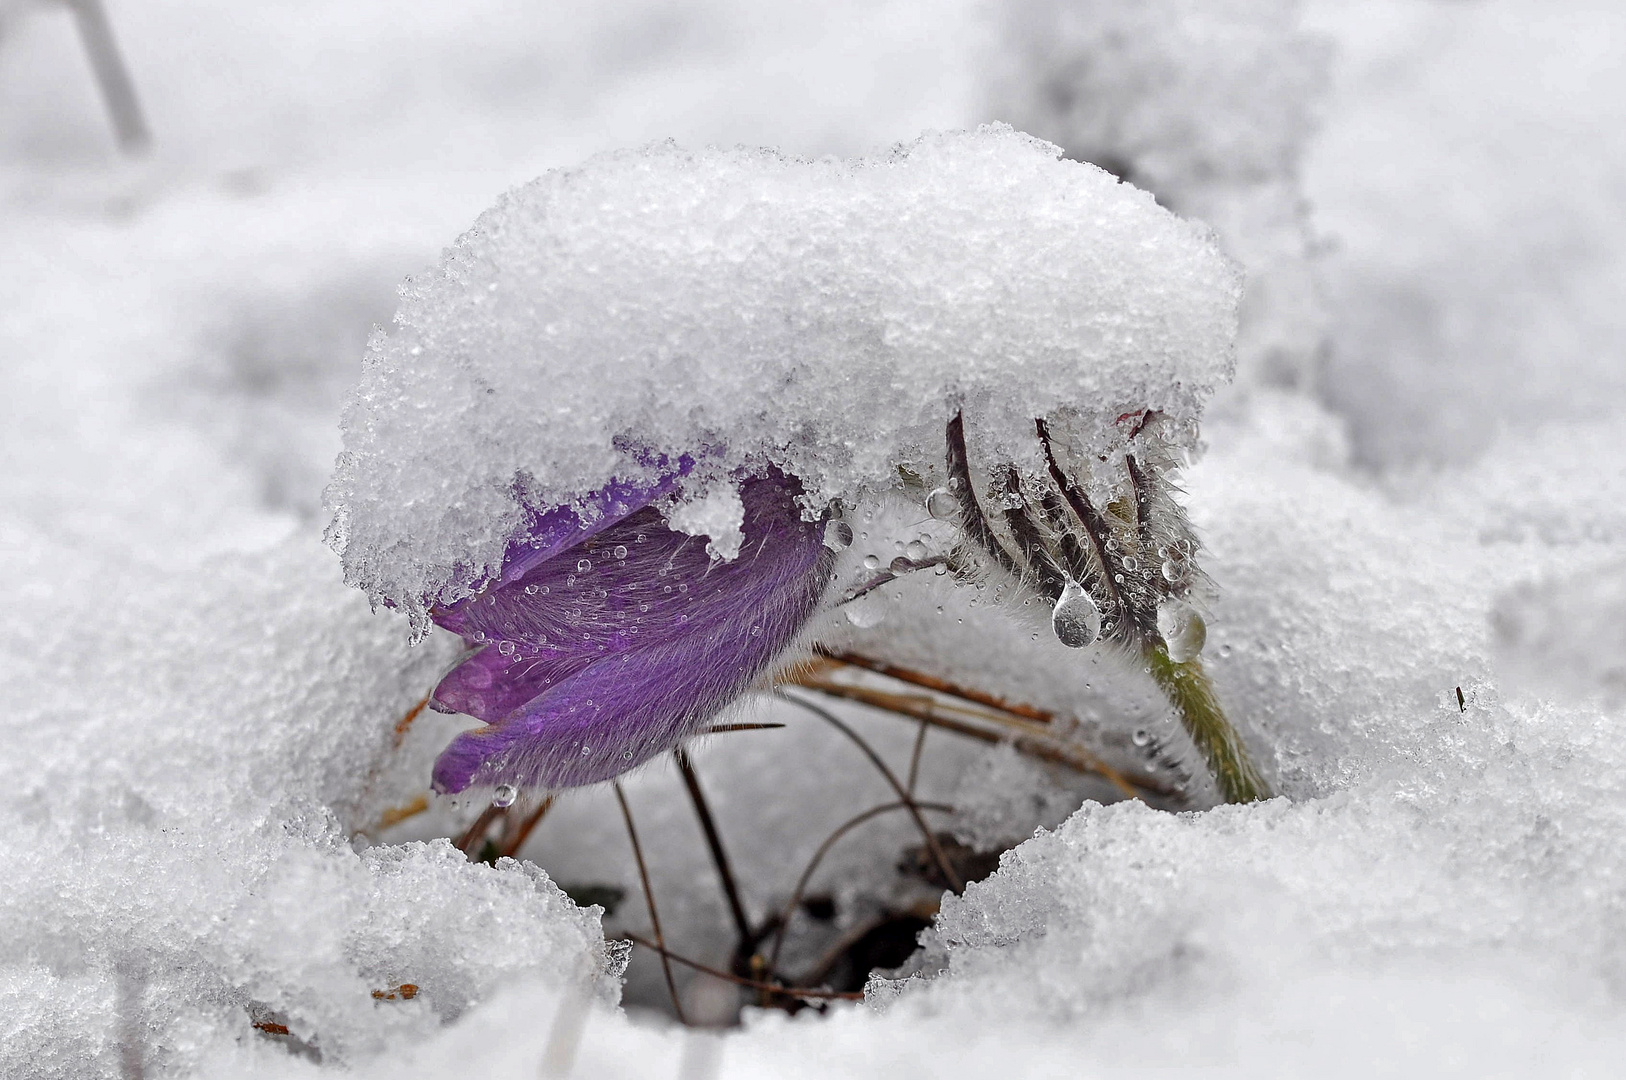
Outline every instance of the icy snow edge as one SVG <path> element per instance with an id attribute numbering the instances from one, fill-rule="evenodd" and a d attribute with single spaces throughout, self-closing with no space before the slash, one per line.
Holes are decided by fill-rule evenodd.
<path id="1" fill-rule="evenodd" d="M 498 572 L 506 545 L 540 507 L 574 503 L 612 479 L 646 479 L 659 460 L 695 455 L 713 478 L 774 463 L 804 481 L 809 509 L 890 485 L 900 465 L 932 470 L 942 457 L 944 422 L 961 407 L 971 420 L 975 451 L 1002 460 L 1031 461 L 1032 418 L 1064 415 L 1084 449 L 1110 449 L 1117 416 L 1149 407 L 1192 419 L 1217 384 L 1230 377 L 1240 277 L 1203 228 L 1175 218 L 1145 193 L 1004 124 L 931 135 L 872 159 L 802 161 L 765 149 L 687 151 L 671 143 L 597 156 L 578 168 L 554 171 L 502 197 L 446 254 L 438 268 L 407 280 L 392 331 L 373 334 L 360 383 L 343 417 L 345 447 L 326 496 L 348 583 L 421 619 L 427 606 L 469 595 Z"/>

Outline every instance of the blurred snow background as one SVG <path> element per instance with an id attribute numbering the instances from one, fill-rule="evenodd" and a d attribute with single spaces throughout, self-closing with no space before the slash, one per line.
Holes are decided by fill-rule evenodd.
<path id="1" fill-rule="evenodd" d="M 585 1021 L 575 1075 L 1114 1075 L 1160 1068 L 1237 1075 L 1607 1072 L 1619 1059 L 1626 1002 L 1626 783 L 1619 628 L 1626 623 L 1626 453 L 1618 432 L 1626 370 L 1626 16 L 1616 5 L 1478 0 L 1284 4 L 840 3 L 112 4 L 109 11 L 155 135 L 147 158 L 118 156 L 71 20 L 59 5 L 0 5 L 0 587 L 0 670 L 11 693 L 0 765 L 0 1072 L 8 1076 L 310 1076 L 338 1061 L 362 1075 L 537 1075 L 561 1001 L 586 993 L 607 1003 Z M 1014 822 L 1059 826 L 1008 853 L 1000 873 L 946 904 L 921 967 L 947 975 L 878 986 L 869 1003 L 825 1019 L 762 1015 L 719 1042 L 612 1009 L 620 960 L 554 885 L 630 879 L 613 801 L 590 792 L 545 821 L 524 865 L 477 866 L 439 842 L 468 812 L 443 806 L 369 845 L 358 834 L 415 791 L 456 720 L 392 729 L 452 658 L 444 641 L 408 649 L 404 619 L 370 612 L 320 543 L 320 491 L 338 447 L 337 417 L 371 325 L 389 320 L 397 282 L 427 265 L 503 190 L 595 152 L 661 138 L 847 155 L 996 117 L 1059 143 L 1209 223 L 1250 272 L 1239 379 L 1209 416 L 1206 455 L 1184 478 L 1221 592 L 1206 653 L 1222 692 L 1287 799 L 1178 817 L 1131 803 L 1083 808 L 980 751 L 928 754 L 927 790 L 964 802 L 1035 784 Z M 758 910 L 784 894 L 786 870 L 858 800 L 888 797 L 844 746 L 796 720 L 787 730 L 719 738 L 697 759 Z M 670 931 L 696 957 L 727 955 L 722 906 L 674 775 L 654 769 L 631 783 Z M 852 892 L 910 837 L 901 824 L 833 855 L 825 880 Z M 908 754 L 909 728 L 871 717 L 864 729 L 894 761 Z M 658 970 L 641 956 L 628 971 L 627 1001 L 658 1002 Z M 406 981 L 423 988 L 411 1002 L 370 996 Z M 608 925 L 646 926 L 631 898 Z"/>

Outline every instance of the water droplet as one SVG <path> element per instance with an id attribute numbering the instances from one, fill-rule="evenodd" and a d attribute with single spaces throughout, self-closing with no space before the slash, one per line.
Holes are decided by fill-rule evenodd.
<path id="1" fill-rule="evenodd" d="M 1124 574 L 1118 573 L 1114 574 L 1114 578 L 1115 582 L 1120 584 L 1124 583 L 1125 579 Z"/>
<path id="2" fill-rule="evenodd" d="M 539 589 L 537 585 L 532 584 L 524 587 L 524 594 L 533 596 L 538 593 Z"/>
<path id="3" fill-rule="evenodd" d="M 823 542 L 826 547 L 833 551 L 840 551 L 850 546 L 853 540 L 853 531 L 850 525 L 843 521 L 833 520 L 826 523 L 824 530 Z"/>
<path id="4" fill-rule="evenodd" d="M 1101 620 L 1099 608 L 1086 590 L 1075 581 L 1069 579 L 1052 612 L 1052 626 L 1057 639 L 1070 648 L 1083 648 L 1093 643 L 1099 637 Z"/>
<path id="5" fill-rule="evenodd" d="M 512 656 L 515 650 L 513 642 L 507 640 L 503 640 L 498 643 L 497 647 L 500 654 L 504 656 Z"/>
<path id="6" fill-rule="evenodd" d="M 1159 606 L 1157 614 L 1157 624 L 1166 646 L 1170 660 L 1180 664 L 1189 661 L 1200 655 L 1206 639 L 1206 625 L 1200 614 L 1189 603 L 1179 600 L 1168 600 Z"/>
<path id="7" fill-rule="evenodd" d="M 918 562 L 928 557 L 930 551 L 923 542 L 917 539 L 909 542 L 904 548 L 904 555 L 912 561 Z"/>
<path id="8" fill-rule="evenodd" d="M 1122 564 L 1125 570 L 1134 571 L 1139 568 L 1139 561 L 1134 555 L 1127 555 L 1122 559 Z"/>
<path id="9" fill-rule="evenodd" d="M 588 756 L 590 753 L 590 747 L 584 744 L 581 748 L 581 756 Z"/>
<path id="10" fill-rule="evenodd" d="M 551 591 L 551 586 L 543 585 L 540 590 L 541 594 L 548 595 Z"/>
<path id="11" fill-rule="evenodd" d="M 578 572 L 584 573 L 590 570 L 592 565 L 589 559 L 580 559 L 576 565 L 576 568 Z"/>
<path id="12" fill-rule="evenodd" d="M 641 544 L 647 542 L 647 535 L 644 533 L 637 533 L 635 542 Z"/>
<path id="13" fill-rule="evenodd" d="M 892 560 L 889 566 L 889 570 L 894 574 L 901 574 L 906 573 L 913 569 L 914 564 L 908 557 L 900 556 Z"/>
<path id="14" fill-rule="evenodd" d="M 752 626 L 750 630 L 751 636 L 756 637 L 760 636 L 763 628 L 759 625 L 757 626 Z"/>
<path id="15" fill-rule="evenodd" d="M 612 551 L 613 557 L 619 560 L 624 559 L 628 556 L 628 548 L 624 545 L 618 545 Z"/>
<path id="16" fill-rule="evenodd" d="M 625 749 L 622 754 L 623 760 L 630 761 L 632 760 L 634 755 L 632 749 Z"/>
<path id="17" fill-rule="evenodd" d="M 1146 729 L 1142 728 L 1134 730 L 1131 738 L 1134 745 L 1138 747 L 1145 747 L 1151 740 L 1151 735 Z"/>
<path id="18" fill-rule="evenodd" d="M 495 788 L 491 802 L 493 806 L 501 808 L 511 806 L 516 800 L 518 792 L 514 786 L 507 784 L 502 784 Z"/>
<path id="19" fill-rule="evenodd" d="M 680 583 L 678 586 L 678 593 L 687 593 L 689 589 L 688 583 Z"/>
<path id="20" fill-rule="evenodd" d="M 926 501 L 926 509 L 930 516 L 939 520 L 951 520 L 960 513 L 960 505 L 955 496 L 946 488 L 938 488 L 928 495 Z"/>
<path id="21" fill-rule="evenodd" d="M 671 593 L 673 590 L 671 585 L 664 585 L 663 588 L 663 593 Z"/>
<path id="22" fill-rule="evenodd" d="M 1182 569 L 1180 565 L 1172 560 L 1165 560 L 1161 567 L 1161 573 L 1165 580 L 1171 583 L 1178 582 L 1182 576 Z"/>
<path id="23" fill-rule="evenodd" d="M 647 603 L 643 603 L 639 605 L 639 611 L 642 613 L 649 611 L 651 605 Z"/>
<path id="24" fill-rule="evenodd" d="M 845 617 L 850 624 L 861 629 L 867 629 L 880 624 L 886 618 L 888 607 L 884 597 L 878 592 L 872 592 L 844 605 L 843 609 Z"/>
<path id="25" fill-rule="evenodd" d="M 879 568 L 880 564 L 880 560 L 878 556 L 874 554 L 869 554 L 864 557 L 863 564 L 866 569 L 874 570 Z"/>

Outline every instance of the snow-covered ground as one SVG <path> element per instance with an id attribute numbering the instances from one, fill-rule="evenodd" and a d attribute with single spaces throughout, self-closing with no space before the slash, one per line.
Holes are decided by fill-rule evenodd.
<path id="1" fill-rule="evenodd" d="M 119 158 L 67 12 L 49 3 L 0 4 L 0 539 L 0 674 L 10 692 L 0 764 L 0 1076 L 556 1075 L 574 1037 L 574 1076 L 1126 1075 L 1151 1069 L 1239 1076 L 1618 1072 L 1626 1000 L 1626 445 L 1619 435 L 1626 364 L 1626 15 L 1617 5 L 1503 0 L 1272 4 L 981 2 L 474 4 L 157 1 L 109 7 L 156 140 L 146 159 Z M 426 713 L 400 736 L 395 725 L 458 655 L 450 634 L 411 646 L 409 620 L 345 586 L 321 501 L 372 325 L 390 323 L 398 282 L 427 270 L 502 192 L 599 152 L 663 139 L 849 157 L 993 119 L 1008 120 L 1145 186 L 1173 211 L 1203 218 L 1249 273 L 1235 381 L 1212 401 L 1184 488 L 1217 587 L 1205 655 L 1221 695 L 1281 798 L 1174 815 L 1133 801 L 1101 805 L 1016 754 L 933 736 L 921 791 L 962 807 L 964 836 L 1020 840 L 995 875 L 946 900 L 909 979 L 872 983 L 867 1001 L 820 1016 L 751 1011 L 727 1034 L 683 1030 L 658 1011 L 666 986 L 647 951 L 625 960 L 600 932 L 648 929 L 635 894 L 602 923 L 553 884 L 637 886 L 613 794 L 598 788 L 563 799 L 516 863 L 473 864 L 448 844 L 480 807 L 446 801 L 390 829 L 380 818 L 427 790 L 430 761 L 468 719 Z M 754 918 L 782 902 L 814 845 L 853 811 L 892 796 L 852 747 L 787 705 L 751 701 L 729 716 L 789 726 L 714 738 L 695 755 Z M 922 660 L 1011 698 L 1074 700 L 1088 745 L 1123 761 L 1166 716 L 987 603 L 935 624 L 936 578 L 830 637 Z M 673 947 L 726 966 L 729 920 L 675 770 L 651 766 L 627 782 Z M 815 882 L 845 904 L 882 891 L 912 831 L 899 814 L 834 849 Z M 854 708 L 843 713 L 901 771 L 914 733 L 900 721 Z M 696 1010 L 715 984 L 685 981 Z"/>

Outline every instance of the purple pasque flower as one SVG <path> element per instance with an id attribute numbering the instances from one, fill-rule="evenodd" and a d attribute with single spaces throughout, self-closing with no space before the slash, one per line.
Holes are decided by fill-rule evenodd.
<path id="1" fill-rule="evenodd" d="M 539 518 L 525 542 L 511 546 L 500 578 L 475 597 L 432 611 L 433 620 L 478 647 L 440 682 L 431 698 L 435 708 L 472 715 L 489 725 L 459 735 L 438 758 L 433 776 L 435 790 L 449 794 L 478 783 L 566 788 L 607 780 L 681 744 L 770 666 L 811 615 L 830 576 L 831 557 L 823 542 L 822 522 L 804 520 L 796 500 L 803 490 L 796 479 L 773 468 L 740 484 L 743 542 L 735 560 L 712 558 L 706 540 L 670 529 L 653 504 L 677 488 L 676 474 L 651 485 L 611 484 L 588 500 L 598 514 L 589 526 L 570 508 L 554 508 Z"/>

